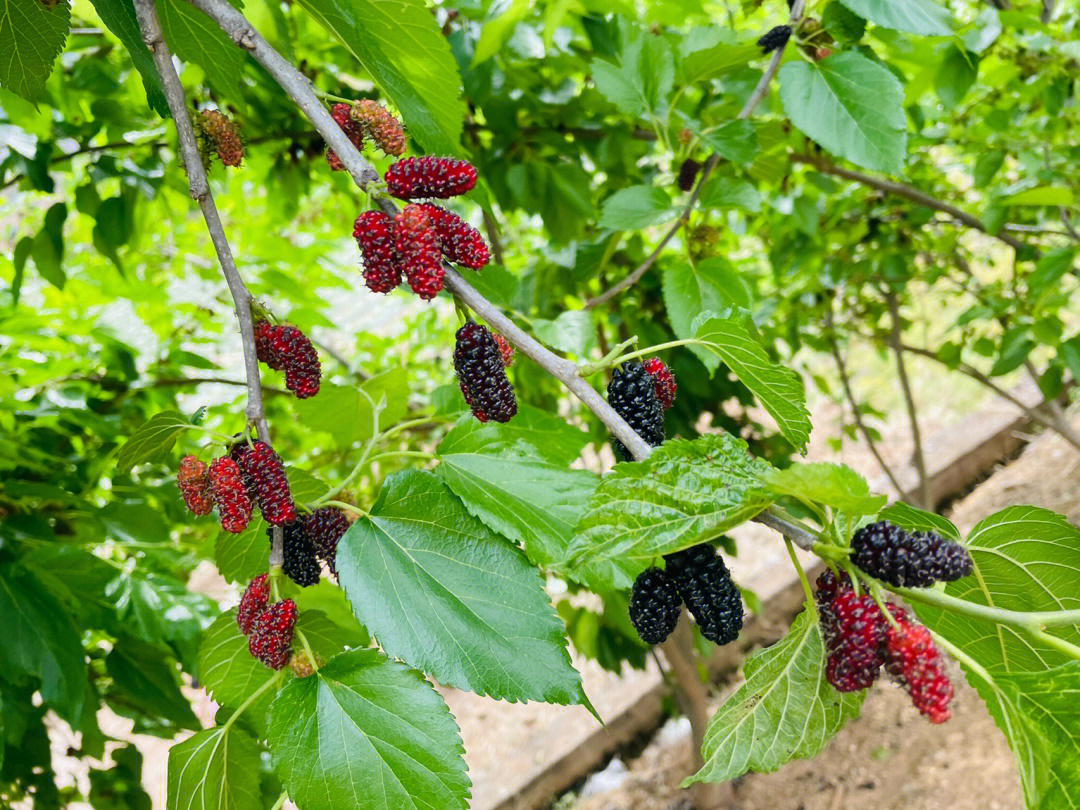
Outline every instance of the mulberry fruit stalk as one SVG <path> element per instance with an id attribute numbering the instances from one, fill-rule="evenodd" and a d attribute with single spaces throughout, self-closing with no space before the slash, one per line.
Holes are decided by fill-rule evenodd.
<path id="1" fill-rule="evenodd" d="M 398 260 L 412 290 L 423 300 L 431 300 L 443 288 L 444 269 L 437 235 L 422 206 L 410 204 L 395 216 L 393 225 L 394 247 Z"/>
<path id="2" fill-rule="evenodd" d="M 490 253 L 487 245 L 479 232 L 451 211 L 430 203 L 424 203 L 419 206 L 424 212 L 435 230 L 442 254 L 449 261 L 479 271 L 490 262 Z"/>
<path id="3" fill-rule="evenodd" d="M 665 410 L 669 410 L 673 405 L 676 396 L 677 386 L 673 372 L 658 358 L 650 358 L 643 363 L 643 368 L 653 377 L 656 395 Z"/>
<path id="4" fill-rule="evenodd" d="M 952 684 L 944 671 L 943 664 L 927 628 L 912 622 L 905 611 L 898 608 L 893 614 L 898 626 L 889 625 L 886 631 L 886 643 L 888 659 L 886 668 L 903 686 L 908 692 L 916 709 L 933 723 L 939 724 L 948 720 L 952 714 L 948 706 L 954 695 Z"/>
<path id="5" fill-rule="evenodd" d="M 297 516 L 296 508 L 292 498 L 283 462 L 271 446 L 259 440 L 249 450 L 240 453 L 240 465 L 253 486 L 259 507 L 266 521 L 272 525 L 281 526 L 295 521 Z"/>
<path id="6" fill-rule="evenodd" d="M 331 114 L 335 121 L 356 148 L 362 150 L 364 133 L 361 126 L 352 119 L 350 104 L 340 103 L 333 106 Z M 346 168 L 334 150 L 328 148 L 326 156 L 328 163 L 333 171 L 341 171 Z"/>
<path id="7" fill-rule="evenodd" d="M 723 645 L 735 640 L 742 628 L 744 618 L 741 596 L 722 558 L 710 544 L 705 543 L 665 556 L 667 574 L 674 582 L 683 601 L 694 618 L 703 637 L 719 645 Z"/>
<path id="8" fill-rule="evenodd" d="M 240 165 L 244 155 L 244 150 L 242 142 L 234 124 L 229 118 L 218 110 L 205 110 L 200 112 L 199 116 L 196 120 L 199 128 L 211 147 L 225 166 L 236 167 Z"/>
<path id="9" fill-rule="evenodd" d="M 332 574 L 336 575 L 336 554 L 338 543 L 350 526 L 350 522 L 343 511 L 331 506 L 318 507 L 303 518 L 303 530 L 313 546 L 316 556 L 326 563 Z"/>
<path id="10" fill-rule="evenodd" d="M 249 653 L 270 669 L 279 670 L 287 664 L 291 655 L 291 644 L 297 617 L 297 609 L 293 599 L 287 599 L 271 605 L 258 614 L 253 623 L 249 639 Z"/>
<path id="11" fill-rule="evenodd" d="M 608 401 L 615 411 L 651 446 L 659 446 L 666 437 L 663 406 L 656 394 L 655 381 L 639 361 L 629 361 L 615 371 L 607 387 Z M 629 460 L 633 457 L 625 446 L 616 439 L 615 448 L 624 459 Z"/>
<path id="12" fill-rule="evenodd" d="M 304 587 L 318 584 L 321 574 L 321 568 L 316 557 L 315 547 L 305 532 L 303 522 L 298 520 L 282 526 L 283 536 L 283 557 L 282 572 L 298 585 Z M 268 528 L 267 533 L 272 540 L 272 528 Z"/>
<path id="13" fill-rule="evenodd" d="M 396 198 L 410 200 L 428 198 L 446 199 L 464 194 L 476 186 L 477 176 L 476 169 L 466 161 L 448 157 L 425 156 L 400 160 L 390 166 L 384 174 L 388 192 Z"/>
<path id="14" fill-rule="evenodd" d="M 857 530 L 852 539 L 853 563 L 868 575 L 896 587 L 928 587 L 939 581 L 951 582 L 972 574 L 973 562 L 966 548 L 957 542 L 945 539 L 934 533 L 922 532 L 910 533 L 885 521 L 880 521 Z"/>
<path id="15" fill-rule="evenodd" d="M 400 122 L 382 105 L 372 99 L 363 99 L 351 107 L 351 117 L 361 127 L 363 132 L 387 155 L 399 156 L 404 153 L 406 146 L 404 131 Z"/>
<path id="16" fill-rule="evenodd" d="M 457 331 L 454 355 L 454 364 L 462 394 L 478 421 L 508 422 L 517 412 L 517 404 L 513 387 L 506 376 L 504 362 L 497 343 L 488 329 L 470 320 Z"/>
<path id="17" fill-rule="evenodd" d="M 209 477 L 207 465 L 193 456 L 189 455 L 182 458 L 179 465 L 177 476 L 177 483 L 186 506 L 192 513 L 198 516 L 208 515 L 214 508 L 214 500 Z"/>
<path id="18" fill-rule="evenodd" d="M 265 320 L 257 323 L 254 330 L 257 358 L 274 370 L 284 370 L 286 387 L 300 399 L 306 399 L 318 393 L 321 381 L 321 366 L 318 355 L 309 338 L 299 329 L 290 325 L 272 325 Z"/>
<path id="19" fill-rule="evenodd" d="M 388 215 L 380 211 L 371 210 L 363 213 L 355 220 L 353 235 L 356 240 L 363 259 L 363 276 L 367 287 L 375 293 L 389 293 L 402 282 L 402 269 L 397 260 L 394 244 L 393 219 Z"/>
<path id="20" fill-rule="evenodd" d="M 214 460 L 210 465 L 208 474 L 214 499 L 217 506 L 222 527 L 226 532 L 237 533 L 244 531 L 250 521 L 252 513 L 252 502 L 249 496 L 241 468 L 233 458 L 226 456 Z"/>
<path id="21" fill-rule="evenodd" d="M 681 613 L 682 601 L 675 583 L 664 570 L 652 567 L 644 571 L 635 579 L 629 603 L 629 617 L 640 638 L 648 644 L 659 644 L 666 640 L 676 627 Z"/>
<path id="22" fill-rule="evenodd" d="M 268 580 L 268 574 L 262 574 L 251 581 L 242 596 L 238 608 L 237 621 L 242 633 L 250 635 L 254 627 L 255 621 L 259 614 L 268 606 L 271 592 Z"/>

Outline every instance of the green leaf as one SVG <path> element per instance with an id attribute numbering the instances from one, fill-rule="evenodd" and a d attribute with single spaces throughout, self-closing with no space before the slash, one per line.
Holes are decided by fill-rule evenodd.
<path id="1" fill-rule="evenodd" d="M 0 613 L 4 618 L 4 631 L 0 636 L 0 666 L 7 680 L 16 680 L 23 676 L 35 677 L 41 680 L 41 697 L 63 718 L 74 725 L 78 722 L 87 692 L 87 668 L 81 641 L 73 623 L 56 598 L 27 570 L 13 564 L 0 565 Z"/>
<path id="2" fill-rule="evenodd" d="M 867 20 L 884 27 L 909 33 L 934 36 L 950 36 L 953 31 L 952 21 L 947 10 L 934 0 L 840 0 L 847 8 Z"/>
<path id="3" fill-rule="evenodd" d="M 269 739 L 277 773 L 292 799 L 306 810 L 442 810 L 467 809 L 470 790 L 458 728 L 441 696 L 418 673 L 369 649 L 340 654 L 308 678 L 294 680 L 281 691 L 273 703 Z"/>
<path id="4" fill-rule="evenodd" d="M 753 39 L 742 37 L 729 29 L 714 26 L 691 29 L 680 45 L 682 86 L 694 85 L 711 78 L 743 68 L 761 52 Z"/>
<path id="5" fill-rule="evenodd" d="M 877 516 L 879 520 L 886 520 L 900 527 L 912 532 L 919 531 L 934 532 L 946 538 L 957 540 L 961 539 L 960 532 L 952 522 L 946 518 L 936 514 L 928 512 L 898 501 L 883 509 Z"/>
<path id="6" fill-rule="evenodd" d="M 177 56 L 202 68 L 208 81 L 218 93 L 237 99 L 240 92 L 239 84 L 247 59 L 245 52 L 236 46 L 212 19 L 183 0 L 159 0 L 157 7 L 166 41 Z"/>
<path id="7" fill-rule="evenodd" d="M 738 164 L 747 165 L 753 162 L 759 151 L 755 126 L 750 121 L 737 119 L 729 122 L 712 131 L 698 133 L 703 142 L 724 158 Z"/>
<path id="8" fill-rule="evenodd" d="M 1045 509 L 1031 506 L 1014 506 L 994 514 L 977 524 L 969 534 L 966 544 L 975 564 L 975 575 L 947 584 L 946 594 L 977 604 L 1017 611 L 1080 610 L 1080 531 L 1063 517 Z M 1006 672 L 1040 671 L 1068 662 L 1067 655 L 1021 632 L 1002 625 L 990 633 L 986 623 L 973 621 L 961 615 L 918 604 L 912 606 L 925 624 L 959 647 L 994 675 Z M 1048 628 L 1047 632 L 1075 643 L 1080 643 L 1080 626 Z"/>
<path id="9" fill-rule="evenodd" d="M 624 46 L 618 65 L 599 59 L 592 61 L 593 79 L 597 89 L 622 112 L 635 117 L 651 117 L 661 115 L 674 83 L 674 58 L 667 41 L 662 37 L 636 32 L 635 36 Z"/>
<path id="10" fill-rule="evenodd" d="M 1004 164 L 1006 155 L 1003 151 L 991 149 L 980 152 L 976 159 L 973 171 L 973 182 L 977 188 L 983 188 L 987 186 Z"/>
<path id="11" fill-rule="evenodd" d="M 866 168 L 893 173 L 902 173 L 906 148 L 906 118 L 903 108 L 904 90 L 898 79 L 884 67 L 854 51 L 844 51 L 817 62 L 790 61 L 780 69 L 780 95 L 785 111 L 796 127 L 827 150 Z"/>
<path id="12" fill-rule="evenodd" d="M 665 305 L 674 333 L 680 339 L 694 338 L 692 326 L 698 315 L 705 311 L 721 311 L 733 306 L 748 308 L 751 304 L 751 293 L 746 283 L 732 264 L 725 257 L 710 257 L 693 265 L 682 262 L 670 262 L 663 267 L 662 286 Z M 714 369 L 718 366 L 713 356 L 703 347 L 691 345 L 690 349 L 705 363 Z"/>
<path id="13" fill-rule="evenodd" d="M 775 468 L 763 476 L 763 483 L 768 491 L 773 494 L 826 505 L 852 516 L 871 515 L 876 514 L 888 500 L 884 495 L 871 495 L 867 481 L 858 473 L 848 466 L 831 463 L 806 463 L 793 465 L 782 470 Z"/>
<path id="14" fill-rule="evenodd" d="M 300 4 L 343 43 L 400 111 L 411 136 L 429 153 L 457 154 L 466 110 L 462 95 L 461 79 L 457 64 L 434 16 L 421 0 L 300 0 Z"/>
<path id="15" fill-rule="evenodd" d="M 121 637 L 109 653 L 105 661 L 107 674 L 113 679 L 115 687 L 121 690 L 126 698 L 124 707 L 131 703 L 141 712 L 151 717 L 164 719 L 177 726 L 198 729 L 200 725 L 187 699 L 180 690 L 179 671 L 175 660 L 163 648 L 128 637 Z"/>
<path id="16" fill-rule="evenodd" d="M 934 79 L 936 92 L 946 108 L 951 109 L 959 105 L 978 77 L 978 57 L 950 43 L 947 49 Z"/>
<path id="17" fill-rule="evenodd" d="M 616 561 L 609 586 L 614 589 L 629 588 L 635 575 L 661 556 L 709 540 L 759 514 L 769 503 L 757 490 L 761 477 L 772 467 L 750 455 L 746 443 L 726 433 L 705 435 L 693 441 L 674 439 L 663 443 L 645 461 L 619 464 L 601 482 L 590 500 L 589 510 L 580 521 L 569 553 L 576 567 Z"/>
<path id="18" fill-rule="evenodd" d="M 114 609 L 118 621 L 127 633 L 150 643 L 164 642 L 177 643 L 194 641 L 217 614 L 217 605 L 205 595 L 188 590 L 184 582 L 170 575 L 126 568 L 106 586 L 105 596 Z"/>
<path id="19" fill-rule="evenodd" d="M 253 739 L 234 725 L 226 725 L 200 731 L 169 749 L 167 810 L 256 810 L 263 807 L 259 784 L 261 768 L 259 747 Z"/>
<path id="20" fill-rule="evenodd" d="M 257 512 L 245 530 L 239 534 L 220 530 L 215 541 L 215 560 L 220 574 L 229 581 L 246 582 L 267 571 L 269 547 L 269 540 L 266 532 L 269 524 Z M 287 474 L 291 493 L 295 501 L 302 503 L 312 502 L 326 493 L 329 488 L 326 484 L 305 471 L 294 467 L 287 467 Z"/>
<path id="21" fill-rule="evenodd" d="M 555 320 L 535 319 L 532 324 L 534 333 L 537 338 L 554 349 L 585 358 L 596 345 L 597 339 L 596 327 L 588 310 L 565 310 Z"/>
<path id="22" fill-rule="evenodd" d="M 1071 206 L 1075 198 L 1070 188 L 1063 187 L 1039 186 L 999 199 L 1000 203 L 1005 205 L 1058 206 Z"/>
<path id="23" fill-rule="evenodd" d="M 58 289 L 63 289 L 66 282 L 66 276 L 63 266 L 63 257 L 64 249 L 63 228 L 67 215 L 67 209 L 65 203 L 56 203 L 48 209 L 42 228 L 35 236 L 31 245 L 30 254 L 39 273 L 43 278 Z"/>
<path id="24" fill-rule="evenodd" d="M 583 703 L 587 701 L 567 652 L 562 623 L 551 606 L 536 568 L 517 550 L 470 514 L 451 492 L 434 474 L 410 469 L 389 478 L 369 516 L 355 522 L 340 542 L 336 563 L 340 581 L 360 622 L 375 636 L 386 653 L 419 668 L 443 684 L 510 701 L 533 699 L 556 703 Z"/>
<path id="25" fill-rule="evenodd" d="M 865 33 L 866 27 L 866 20 L 851 11 L 838 0 L 830 0 L 823 12 L 821 22 L 824 29 L 838 41 L 853 43 L 859 41 Z"/>
<path id="26" fill-rule="evenodd" d="M 522 440 L 528 444 L 545 460 L 555 465 L 566 467 L 578 459 L 585 446 L 590 440 L 589 434 L 568 423 L 560 417 L 530 405 L 522 404 L 512 422 L 506 424 L 490 423 L 481 423 L 469 414 L 464 415 L 442 441 L 439 447 L 439 454 L 452 454 L 462 452 L 472 452 L 475 448 L 487 445 L 493 450 L 499 447 L 509 447 Z"/>
<path id="27" fill-rule="evenodd" d="M 56 3 L 51 8 L 44 3 L 25 0 L 0 0 L 0 64 L 0 86 L 32 102 L 38 101 L 45 94 L 45 81 L 51 73 L 55 59 L 63 48 L 70 26 L 70 4 L 65 0 Z"/>
<path id="28" fill-rule="evenodd" d="M 776 421 L 783 435 L 800 451 L 804 451 L 811 429 L 802 380 L 794 370 L 771 361 L 760 344 L 760 339 L 748 313 L 739 309 L 727 313 L 703 312 L 695 320 L 691 328 L 695 337 L 704 343 L 694 346 L 702 348 L 710 355 L 704 363 L 714 372 L 721 360 L 757 398 Z"/>
<path id="29" fill-rule="evenodd" d="M 530 0 L 512 0 L 510 6 L 498 14 L 492 19 L 484 23 L 479 39 L 476 44 L 471 67 L 475 67 L 492 57 L 505 46 L 516 26 L 527 14 L 531 5 Z"/>
<path id="30" fill-rule="evenodd" d="M 1072 248 L 1059 248 L 1044 254 L 1037 262 L 1034 271 L 1027 277 L 1027 284 L 1029 293 L 1036 298 L 1049 289 L 1055 286 L 1059 280 L 1072 270 L 1078 252 Z"/>
<path id="31" fill-rule="evenodd" d="M 622 189 L 614 193 L 604 202 L 599 222 L 600 227 L 612 230 L 635 230 L 647 227 L 672 219 L 677 213 L 667 192 L 658 187 L 639 185 Z"/>
<path id="32" fill-rule="evenodd" d="M 1010 329 L 1002 337 L 998 355 L 989 373 L 991 377 L 1000 376 L 1011 372 L 1019 368 L 1028 357 L 1035 346 L 1027 326 L 1018 326 Z"/>
<path id="33" fill-rule="evenodd" d="M 347 447 L 355 442 L 367 440 L 372 434 L 374 423 L 373 407 L 385 400 L 383 410 L 378 414 L 380 430 L 387 428 L 403 418 L 407 414 L 409 394 L 407 372 L 403 369 L 394 369 L 374 376 L 357 387 L 324 383 L 317 397 L 296 401 L 294 407 L 302 422 L 311 429 L 329 432 L 338 446 Z"/>
<path id="34" fill-rule="evenodd" d="M 127 471 L 137 464 L 163 461 L 171 450 L 180 432 L 192 426 L 187 418 L 177 411 L 164 411 L 157 414 L 141 426 L 119 450 L 117 465 L 120 471 Z"/>
<path id="35" fill-rule="evenodd" d="M 749 772 L 773 772 L 791 760 L 811 758 L 822 750 L 846 722 L 858 716 L 866 692 L 842 694 L 836 691 L 824 677 L 826 657 L 819 624 L 807 609 L 799 615 L 783 640 L 750 656 L 744 664 L 745 683 L 727 699 L 710 721 L 703 742 L 704 767 L 684 782 L 684 786 L 696 782 L 724 782 Z"/>
<path id="36" fill-rule="evenodd" d="M 548 461 L 537 447 L 518 439 L 501 425 L 491 431 L 462 433 L 467 424 L 450 431 L 440 446 L 437 474 L 462 501 L 467 509 L 494 531 L 524 546 L 527 555 L 537 565 L 559 573 L 565 569 L 569 544 L 573 540 L 575 527 L 600 479 L 589 471 L 568 469 L 566 463 Z M 588 570 L 570 573 L 584 583 L 602 582 L 609 577 Z"/>
<path id="37" fill-rule="evenodd" d="M 142 78 L 150 107 L 163 117 L 169 117 L 169 111 L 158 73 L 154 65 L 151 53 L 144 43 L 140 33 L 133 3 L 122 0 L 91 0 L 95 10 L 105 25 L 121 42 L 125 46 L 132 61 Z"/>

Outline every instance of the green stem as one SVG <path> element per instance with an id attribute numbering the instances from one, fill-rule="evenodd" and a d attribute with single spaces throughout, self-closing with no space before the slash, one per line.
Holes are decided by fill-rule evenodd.
<path id="1" fill-rule="evenodd" d="M 449 422 L 453 420 L 441 416 L 433 415 L 426 417 L 413 419 L 398 423 L 381 434 L 380 439 L 385 439 L 410 428 L 435 422 Z"/>
<path id="2" fill-rule="evenodd" d="M 281 794 L 278 798 L 274 805 L 272 806 L 271 810 L 281 810 L 285 802 L 288 798 L 288 794 L 287 791 Z"/>
<path id="3" fill-rule="evenodd" d="M 636 335 L 620 343 L 609 351 L 604 357 L 599 360 L 594 362 L 581 364 L 578 370 L 581 376 L 586 377 L 598 372 L 603 371 L 615 364 L 615 360 L 621 352 L 630 346 L 636 345 L 638 338 Z"/>
<path id="4" fill-rule="evenodd" d="M 373 427 L 373 434 L 365 446 L 360 458 L 345 479 L 338 485 L 310 504 L 313 508 L 330 503 L 334 499 L 358 476 L 366 464 L 371 452 L 379 438 L 379 410 L 374 407 L 372 411 Z"/>
<path id="5" fill-rule="evenodd" d="M 351 99 L 313 88 L 313 91 L 315 95 L 323 99 L 336 102 L 349 104 L 351 105 L 355 103 L 356 99 Z"/>
<path id="6" fill-rule="evenodd" d="M 1045 632 L 1045 630 L 1028 630 L 1029 635 L 1034 639 L 1041 642 L 1074 659 L 1080 660 L 1080 647 L 1066 640 Z"/>
<path id="7" fill-rule="evenodd" d="M 295 635 L 298 636 L 311 665 L 313 669 L 317 671 L 319 668 L 315 655 L 304 633 L 300 630 L 296 630 Z"/>
<path id="8" fill-rule="evenodd" d="M 1040 633 L 1045 627 L 1075 625 L 1080 623 L 1080 610 L 1058 611 L 1035 611 L 1029 612 L 1015 611 L 978 604 L 954 597 L 936 589 L 894 587 L 885 584 L 886 588 L 910 601 L 929 605 L 975 618 L 1015 627 L 1030 633 Z"/>
<path id="9" fill-rule="evenodd" d="M 241 714 L 264 693 L 276 684 L 279 680 L 282 673 L 282 669 L 274 673 L 273 677 L 256 690 L 250 695 L 245 700 L 229 718 L 222 728 L 223 733 L 227 732 Z"/>
<path id="10" fill-rule="evenodd" d="M 613 361 L 612 365 L 624 362 L 667 349 L 690 345 L 705 345 L 709 342 L 694 338 L 682 339 L 656 345 L 620 356 Z"/>
<path id="11" fill-rule="evenodd" d="M 961 649 L 931 629 L 927 628 L 931 636 L 937 645 L 948 652 L 958 661 L 981 677 L 996 690 L 996 683 L 988 671 Z"/>
<path id="12" fill-rule="evenodd" d="M 355 505 L 346 502 L 335 500 L 326 501 L 326 505 L 335 506 L 342 509 L 353 512 L 359 515 L 367 517 L 371 513 Z"/>
<path id="13" fill-rule="evenodd" d="M 434 460 L 438 457 L 433 454 L 421 451 L 411 451 L 404 450 L 400 451 L 391 451 L 378 454 L 370 458 L 370 462 L 374 462 L 384 458 L 402 457 L 417 458 L 422 458 L 429 461 Z"/>
<path id="14" fill-rule="evenodd" d="M 808 609 L 812 611 L 816 621 L 819 619 L 816 603 L 811 586 L 803 568 L 795 552 L 794 546 L 790 539 L 785 537 L 785 544 L 792 563 L 797 573 L 804 591 L 807 601 Z"/>

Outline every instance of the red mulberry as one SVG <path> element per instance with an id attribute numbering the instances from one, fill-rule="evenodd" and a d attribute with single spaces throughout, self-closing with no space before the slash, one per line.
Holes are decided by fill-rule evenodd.
<path id="1" fill-rule="evenodd" d="M 490 262 L 490 252 L 480 233 L 454 213 L 448 210 L 430 203 L 424 203 L 419 206 L 428 217 L 435 230 L 443 256 L 449 261 L 479 271 Z"/>
<path id="2" fill-rule="evenodd" d="M 615 371 L 607 388 L 608 400 L 614 410 L 651 446 L 660 446 L 666 437 L 663 406 L 657 396 L 654 379 L 638 361 L 629 361 Z M 615 448 L 623 458 L 629 460 L 632 456 L 622 442 L 615 440 Z"/>
<path id="3" fill-rule="evenodd" d="M 744 618 L 740 591 L 734 583 L 722 558 L 709 543 L 702 544 L 665 556 L 666 572 L 675 584 L 682 599 L 693 616 L 703 637 L 719 645 L 723 645 L 735 640 L 742 628 Z"/>
<path id="4" fill-rule="evenodd" d="M 395 251 L 411 288 L 423 300 L 431 300 L 443 287 L 444 270 L 437 235 L 422 207 L 418 205 L 408 205 L 395 216 L 393 229 Z"/>
<path id="5" fill-rule="evenodd" d="M 506 376 L 504 363 L 497 344 L 489 331 L 475 322 L 469 321 L 457 331 L 454 358 L 454 364 L 461 390 L 475 417 L 483 423 L 491 419 L 498 422 L 508 422 L 517 412 L 517 404 L 513 387 Z"/>
<path id="6" fill-rule="evenodd" d="M 283 573 L 299 586 L 304 587 L 318 584 L 321 574 L 321 569 L 316 557 L 315 549 L 305 532 L 302 521 L 298 520 L 282 527 L 283 533 Z M 268 528 L 267 533 L 272 538 L 272 528 Z"/>
<path id="7" fill-rule="evenodd" d="M 247 491 L 241 469 L 235 460 L 229 457 L 220 457 L 211 463 L 209 469 L 209 478 L 214 499 L 218 509 L 222 526 L 227 532 L 238 533 L 244 531 L 250 521 L 252 513 L 252 503 Z"/>
<path id="8" fill-rule="evenodd" d="M 198 128 L 206 139 L 209 147 L 215 152 L 225 166 L 236 167 L 240 165 L 244 155 L 243 145 L 235 126 L 229 118 L 218 110 L 203 110 L 196 120 Z"/>
<path id="9" fill-rule="evenodd" d="M 353 233 L 362 254 L 364 267 L 363 274 L 367 287 L 375 293 L 388 293 L 400 284 L 402 276 L 401 266 L 398 262 L 394 245 L 393 218 L 380 211 L 371 210 L 363 213 L 355 220 Z"/>
<path id="10" fill-rule="evenodd" d="M 939 581 L 951 582 L 972 574 L 973 562 L 966 548 L 957 542 L 945 539 L 933 533 L 920 532 L 910 533 L 884 520 L 858 529 L 852 539 L 853 561 L 856 566 L 871 576 L 897 587 L 928 587 Z"/>
<path id="11" fill-rule="evenodd" d="M 384 107 L 374 100 L 366 99 L 358 102 L 351 108 L 351 116 L 361 127 L 368 137 L 387 155 L 399 156 L 404 153 L 406 146 L 405 136 L 401 123 Z"/>
<path id="12" fill-rule="evenodd" d="M 256 618 L 268 606 L 270 597 L 270 588 L 267 574 L 262 574 L 251 581 L 244 593 L 239 604 L 237 618 L 238 624 L 242 632 L 246 635 L 250 635 L 253 629 Z"/>
<path id="13" fill-rule="evenodd" d="M 259 506 L 267 522 L 273 525 L 281 526 L 294 521 L 297 517 L 296 508 L 291 495 L 285 470 L 282 460 L 272 447 L 264 442 L 258 441 L 250 449 L 240 455 L 240 464 L 253 485 Z"/>
<path id="14" fill-rule="evenodd" d="M 857 597 L 848 580 L 838 581 L 831 572 L 825 572 L 818 579 L 817 604 L 828 657 L 826 665 L 826 678 L 839 692 L 851 692 L 868 688 L 875 681 L 884 662 L 883 647 L 888 622 L 872 597 L 865 593 Z"/>
<path id="15" fill-rule="evenodd" d="M 351 118 L 351 108 L 349 104 L 340 103 L 334 105 L 331 111 L 332 117 L 352 143 L 358 150 L 363 148 L 363 128 Z M 327 149 L 327 160 L 332 170 L 337 171 L 344 170 L 345 166 L 337 155 L 332 149 Z"/>
<path id="16" fill-rule="evenodd" d="M 341 538 L 349 528 L 350 523 L 344 512 L 334 507 L 327 506 L 318 508 L 304 517 L 303 524 L 304 532 L 314 547 L 316 555 L 326 563 L 332 573 L 336 575 L 335 563 L 337 546 Z"/>
<path id="17" fill-rule="evenodd" d="M 445 199 L 463 194 L 474 188 L 477 180 L 477 170 L 468 162 L 448 157 L 425 156 L 400 160 L 389 167 L 384 176 L 390 195 L 400 199 L 436 198 Z"/>
<path id="18" fill-rule="evenodd" d="M 515 350 L 513 346 L 505 337 L 498 333 L 492 333 L 492 336 L 498 346 L 500 355 L 505 367 L 509 367 L 513 364 L 515 356 Z"/>
<path id="19" fill-rule="evenodd" d="M 297 609 L 293 600 L 287 599 L 271 605 L 260 613 L 254 621 L 249 639 L 249 652 L 258 660 L 271 669 L 278 670 L 287 664 L 291 655 L 291 646 L 297 615 Z"/>
<path id="20" fill-rule="evenodd" d="M 659 644 L 666 640 L 677 625 L 681 612 L 682 602 L 676 584 L 664 570 L 652 567 L 641 573 L 635 580 L 629 602 L 629 617 L 640 638 L 648 644 Z"/>
<path id="21" fill-rule="evenodd" d="M 659 358 L 650 358 L 643 363 L 644 368 L 654 379 L 656 395 L 665 410 L 669 410 L 673 405 L 677 389 L 677 385 L 673 373 Z"/>
<path id="22" fill-rule="evenodd" d="M 927 628 L 912 622 L 905 611 L 898 608 L 892 612 L 898 626 L 889 625 L 886 632 L 886 642 L 888 658 L 886 668 L 908 691 L 916 708 L 933 723 L 943 723 L 952 716 L 948 706 L 954 695 L 953 686 L 944 671 L 941 659 Z"/>
<path id="23" fill-rule="evenodd" d="M 288 325 L 271 325 L 266 321 L 260 321 L 255 327 L 256 353 L 259 360 L 275 370 L 284 370 L 286 387 L 300 399 L 306 399 L 318 393 L 321 380 L 321 366 L 318 355 L 309 338 L 298 328 Z"/>
<path id="24" fill-rule="evenodd" d="M 193 456 L 188 455 L 182 458 L 177 472 L 177 482 L 183 498 L 188 509 L 197 516 L 204 516 L 210 513 L 215 506 L 208 473 L 207 465 Z"/>

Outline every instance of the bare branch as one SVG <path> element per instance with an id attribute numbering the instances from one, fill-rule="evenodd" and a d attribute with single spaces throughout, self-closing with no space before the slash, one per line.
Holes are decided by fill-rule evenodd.
<path id="1" fill-rule="evenodd" d="M 188 175 L 191 195 L 199 204 L 233 300 L 239 324 L 243 351 L 247 392 L 246 414 L 250 424 L 254 424 L 260 440 L 271 443 L 265 417 L 259 368 L 256 353 L 251 308 L 252 296 L 240 276 L 213 197 L 188 113 L 186 97 L 163 34 L 153 0 L 135 0 L 135 9 L 143 40 L 151 51 L 178 134 L 182 158 Z M 270 565 L 280 565 L 283 559 L 280 530 L 275 529 L 270 559 Z"/>
<path id="2" fill-rule="evenodd" d="M 636 284 L 653 265 L 671 240 L 688 222 L 689 216 L 696 205 L 705 184 L 720 161 L 720 157 L 714 153 L 706 162 L 686 204 L 675 224 L 669 229 L 656 247 L 643 262 L 628 275 L 602 293 L 588 300 L 585 305 L 586 310 L 606 302 L 620 293 Z M 759 105 L 766 95 L 778 69 L 786 48 L 786 41 L 784 46 L 777 48 L 770 60 L 767 67 L 751 95 L 737 116 L 740 120 L 749 118 Z M 806 0 L 796 0 L 791 9 L 790 24 L 795 25 L 801 20 Z"/>
<path id="3" fill-rule="evenodd" d="M 933 504 L 929 490 L 928 478 L 923 445 L 917 417 L 917 412 L 903 356 L 902 337 L 902 326 L 899 311 L 899 304 L 895 292 L 889 291 L 886 296 L 890 312 L 891 321 L 890 344 L 895 356 L 898 375 L 909 419 L 913 443 L 913 456 L 919 480 L 919 507 L 932 511 Z"/>

